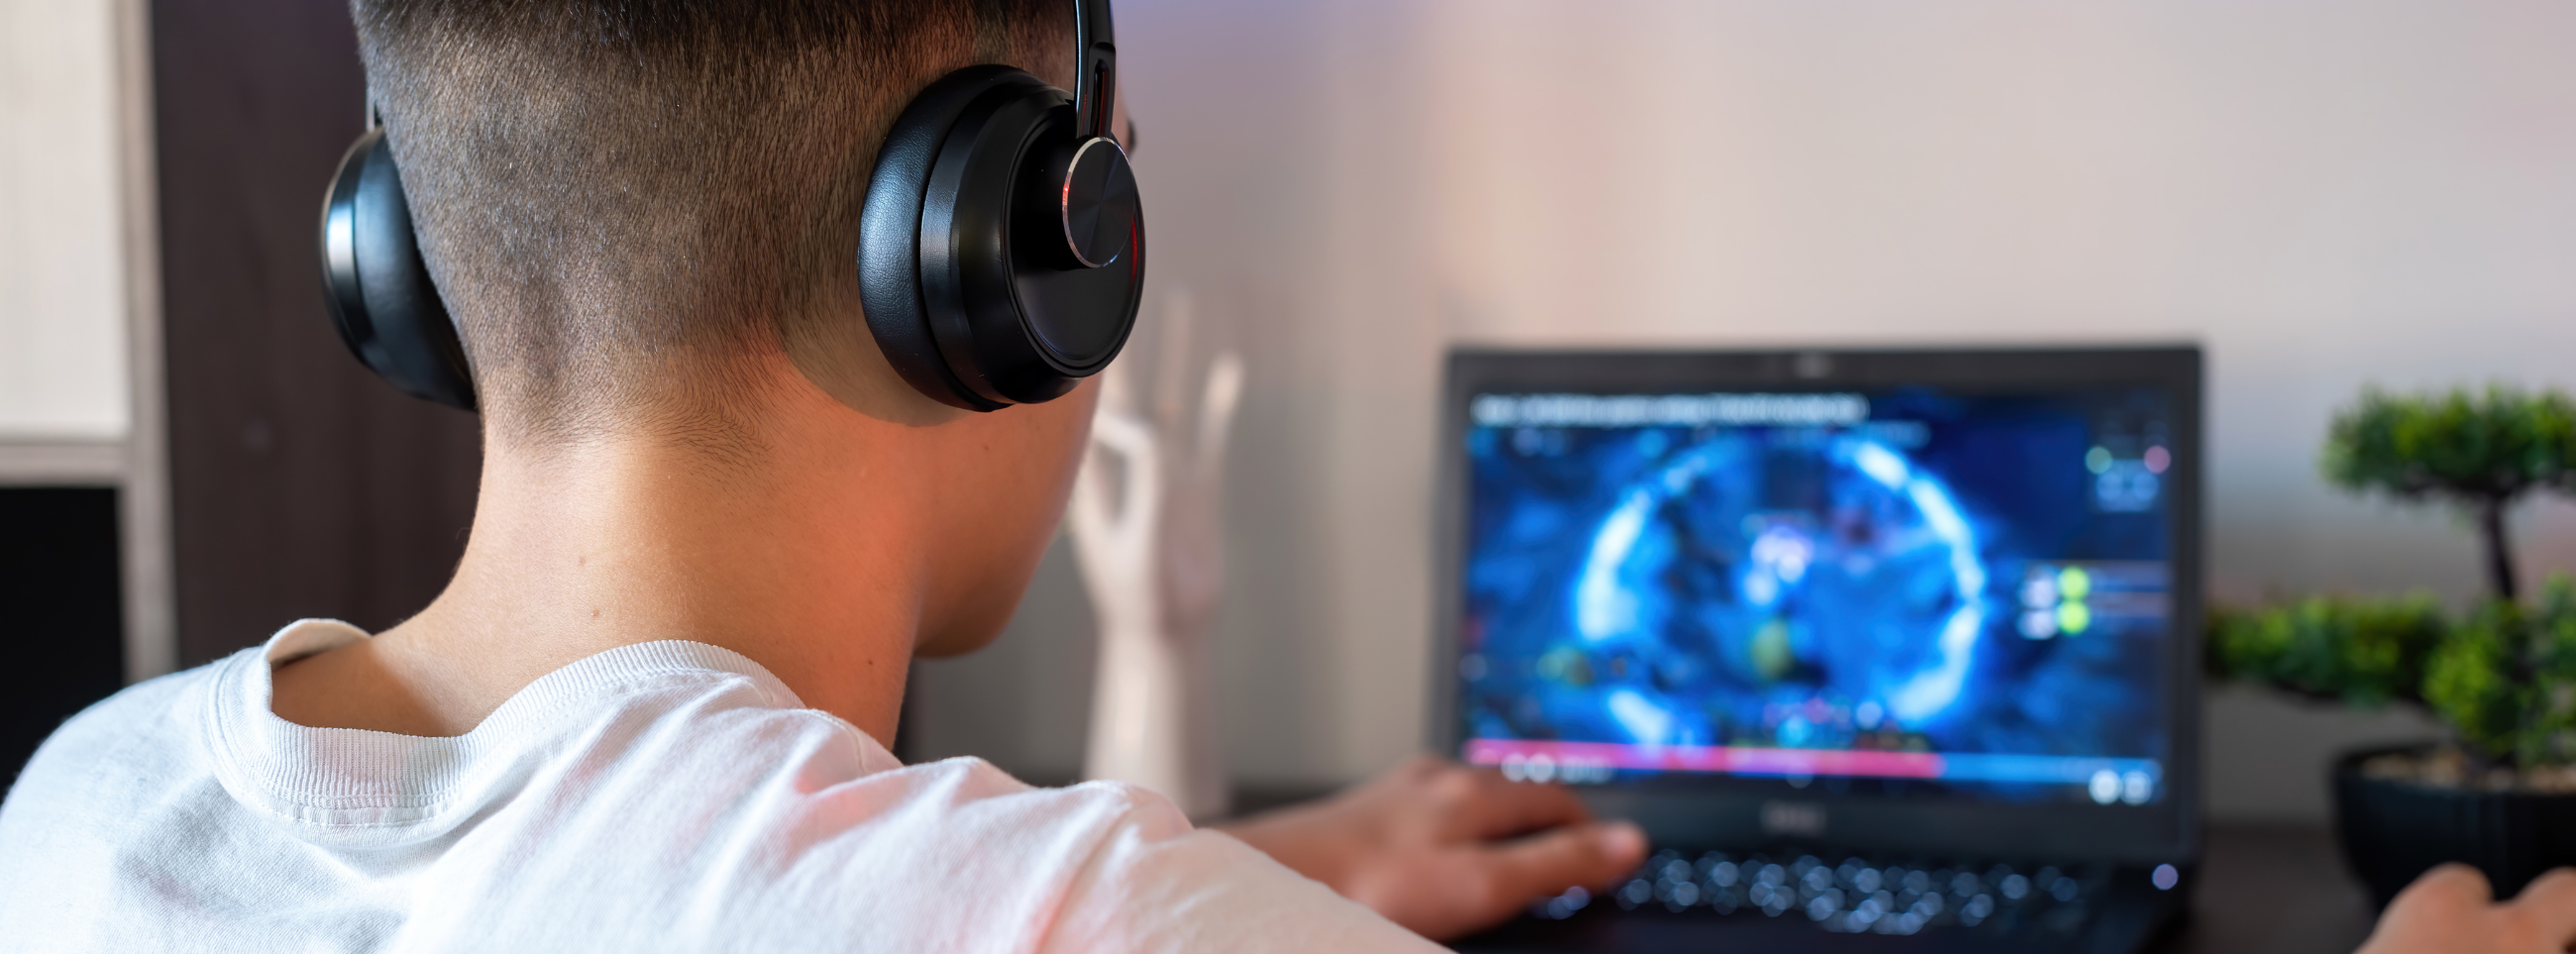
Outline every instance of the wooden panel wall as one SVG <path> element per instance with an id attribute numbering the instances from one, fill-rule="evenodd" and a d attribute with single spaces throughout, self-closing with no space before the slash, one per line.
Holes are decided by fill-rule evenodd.
<path id="1" fill-rule="evenodd" d="M 442 587 L 463 549 L 479 463 L 479 431 L 474 417 L 405 397 L 368 374 L 349 356 L 327 323 L 317 263 L 316 222 L 324 188 L 343 151 L 361 129 L 362 77 L 347 5 L 339 0 L 154 0 L 152 31 L 181 665 L 198 664 L 258 641 L 299 616 L 330 616 L 379 630 L 420 609 Z"/>

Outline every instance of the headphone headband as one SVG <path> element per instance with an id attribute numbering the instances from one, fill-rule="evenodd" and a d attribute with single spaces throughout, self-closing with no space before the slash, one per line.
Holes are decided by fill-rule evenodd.
<path id="1" fill-rule="evenodd" d="M 1115 110 L 1116 48 L 1109 0 L 1075 0 L 1075 29 L 1078 46 L 1078 74 L 1076 80 L 1076 135 L 1084 139 L 1102 137 L 1117 139 L 1110 131 Z"/>

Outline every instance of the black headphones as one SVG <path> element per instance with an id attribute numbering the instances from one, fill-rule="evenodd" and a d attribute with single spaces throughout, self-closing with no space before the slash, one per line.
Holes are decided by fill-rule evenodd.
<path id="1" fill-rule="evenodd" d="M 1079 91 L 1071 95 L 1020 69 L 988 64 L 960 69 L 931 84 L 899 114 L 880 150 L 865 201 L 856 261 L 867 325 L 883 353 L 908 384 L 942 403 L 979 411 L 1054 399 L 1107 366 L 1126 342 L 1141 300 L 1145 251 L 1142 215 L 1133 172 L 1112 128 L 1117 61 L 1108 0 L 1075 0 Z M 322 210 L 321 249 L 330 311 L 343 341 L 362 362 L 409 395 L 473 410 L 477 400 L 457 328 L 435 289 L 419 251 L 397 171 L 381 126 L 372 124 L 346 154 Z"/>

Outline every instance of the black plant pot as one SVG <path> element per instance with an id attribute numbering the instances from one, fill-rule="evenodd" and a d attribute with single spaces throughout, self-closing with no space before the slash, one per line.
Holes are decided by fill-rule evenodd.
<path id="1" fill-rule="evenodd" d="M 2464 791 L 2363 775 L 2361 764 L 2380 755 L 2429 749 L 2429 745 L 2365 749 L 2343 755 L 2331 769 L 2338 841 L 2347 864 L 2382 908 L 2413 879 L 2440 863 L 2458 861 L 2482 869 L 2498 898 L 2510 897 L 2538 875 L 2558 866 L 2576 865 L 2576 795 Z"/>

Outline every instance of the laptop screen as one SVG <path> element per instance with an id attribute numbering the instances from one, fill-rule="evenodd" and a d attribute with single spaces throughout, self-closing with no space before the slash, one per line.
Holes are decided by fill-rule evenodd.
<path id="1" fill-rule="evenodd" d="M 2166 507 L 2175 396 L 2156 386 L 2066 387 L 2043 393 L 1966 392 L 1927 385 L 1812 392 L 1479 392 L 1467 394 L 1456 650 L 1459 756 L 1523 780 L 1586 783 L 1664 779 L 1992 801 L 2143 805 L 2166 797 L 2174 539 Z"/>

